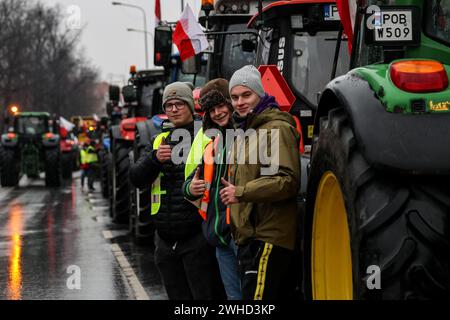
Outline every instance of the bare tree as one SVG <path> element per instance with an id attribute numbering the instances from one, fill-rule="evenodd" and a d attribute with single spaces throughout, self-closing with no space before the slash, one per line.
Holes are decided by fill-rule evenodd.
<path id="1" fill-rule="evenodd" d="M 0 0 L 0 105 L 5 109 L 12 103 L 19 103 L 22 110 L 37 111 L 47 111 L 69 117 L 76 114 L 89 114 L 95 111 L 99 101 L 95 94 L 95 88 L 99 72 L 91 66 L 80 50 L 79 45 L 81 32 L 76 32 L 65 29 L 62 23 L 63 17 L 58 7 L 50 7 L 38 2 L 31 2 L 24 0 Z"/>

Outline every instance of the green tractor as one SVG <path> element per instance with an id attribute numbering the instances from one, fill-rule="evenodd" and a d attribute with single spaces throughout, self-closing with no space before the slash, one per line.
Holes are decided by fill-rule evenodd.
<path id="1" fill-rule="evenodd" d="M 450 297 L 450 136 L 450 91 L 448 78 L 450 74 L 450 0 L 416 0 L 380 1 L 366 0 L 358 2 L 354 20 L 351 65 L 351 71 L 331 81 L 321 94 L 314 125 L 312 155 L 309 171 L 304 229 L 305 277 L 304 286 L 306 298 L 319 299 L 429 299 Z"/>
<path id="2" fill-rule="evenodd" d="M 47 187 L 55 187 L 59 186 L 61 182 L 60 161 L 59 135 L 55 133 L 56 122 L 51 117 L 49 113 L 43 112 L 22 112 L 14 115 L 12 121 L 12 125 L 7 132 L 1 136 L 2 155 L 1 178 L 1 186 L 6 187 L 17 186 L 19 182 L 21 174 L 25 174 L 30 178 L 37 178 L 41 172 L 45 172 L 45 183 Z"/>

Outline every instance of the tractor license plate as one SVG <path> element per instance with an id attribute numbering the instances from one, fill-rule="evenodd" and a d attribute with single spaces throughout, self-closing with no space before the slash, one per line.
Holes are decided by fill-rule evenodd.
<path id="1" fill-rule="evenodd" d="M 338 6 L 330 4 L 328 5 L 324 5 L 324 20 L 327 21 L 340 21 L 340 18 L 337 7 Z"/>
<path id="2" fill-rule="evenodd" d="M 388 46 L 416 45 L 420 43 L 420 15 L 419 15 L 416 7 L 385 7 L 371 6 L 367 8 L 366 15 L 366 43 Z"/>
<path id="3" fill-rule="evenodd" d="M 412 11 L 386 11 L 380 13 L 375 20 L 375 41 L 412 41 L 413 37 L 412 36 Z"/>

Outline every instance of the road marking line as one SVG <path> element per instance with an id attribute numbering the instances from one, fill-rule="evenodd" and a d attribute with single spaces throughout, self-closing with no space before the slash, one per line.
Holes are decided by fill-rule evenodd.
<path id="1" fill-rule="evenodd" d="M 139 280 L 136 275 L 129 262 L 118 244 L 111 244 L 111 249 L 118 262 L 120 267 L 126 278 L 128 283 L 132 290 L 136 300 L 150 300 L 150 298 Z M 103 231 L 104 237 L 107 232 L 112 233 L 109 231 Z"/>
<path id="2" fill-rule="evenodd" d="M 108 230 L 104 230 L 103 232 L 102 230 L 103 237 L 106 239 L 112 239 L 113 237 L 112 232 Z"/>
<path id="3" fill-rule="evenodd" d="M 92 211 L 105 211 L 109 209 L 109 206 L 93 206 L 91 207 Z"/>
<path id="4" fill-rule="evenodd" d="M 2 193 L 0 195 L 0 201 L 3 201 L 9 194 L 13 188 L 14 187 L 6 187 L 8 188 L 3 187 L 2 189 Z"/>

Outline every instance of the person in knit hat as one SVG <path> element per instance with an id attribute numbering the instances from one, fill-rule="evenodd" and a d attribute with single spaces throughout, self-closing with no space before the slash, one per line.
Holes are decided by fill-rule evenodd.
<path id="1" fill-rule="evenodd" d="M 229 122 L 233 109 L 231 102 L 231 98 L 229 94 L 228 85 L 228 80 L 220 78 L 209 81 L 200 91 L 199 103 L 202 110 L 205 113 L 203 119 L 203 132 L 211 128 L 215 128 L 219 129 L 225 127 Z"/>
<path id="2" fill-rule="evenodd" d="M 234 73 L 230 80 L 229 90 L 234 110 L 233 117 L 238 127 L 249 133 L 250 131 L 256 133 L 245 139 L 236 139 L 233 146 L 237 151 L 231 161 L 229 181 L 222 179 L 224 187 L 220 192 L 221 199 L 225 205 L 231 206 L 231 216 L 233 237 L 238 246 L 238 259 L 240 267 L 243 299 L 268 300 L 285 298 L 294 294 L 296 276 L 291 272 L 295 254 L 298 218 L 296 196 L 298 192 L 300 180 L 300 157 L 298 149 L 300 139 L 294 119 L 289 113 L 280 111 L 274 97 L 264 92 L 260 72 L 253 66 L 245 66 Z M 267 141 L 266 145 L 258 143 L 258 147 L 264 150 L 251 150 L 259 155 L 272 155 L 269 163 L 258 158 L 256 164 L 240 163 L 236 160 L 239 152 L 242 159 L 250 159 L 251 138 L 257 141 Z M 276 168 L 267 173 L 266 168 Z M 272 138 L 268 140 L 268 132 Z"/>
<path id="3" fill-rule="evenodd" d="M 242 296 L 240 288 L 240 279 L 236 254 L 237 249 L 231 235 L 229 216 L 227 218 L 227 208 L 220 199 L 219 192 L 221 186 L 220 181 L 222 177 L 226 177 L 228 169 L 226 158 L 226 129 L 233 129 L 231 118 L 232 109 L 227 80 L 219 78 L 209 82 L 201 89 L 199 103 L 204 112 L 203 131 L 199 131 L 198 135 L 202 135 L 209 129 L 217 129 L 218 134 L 213 141 L 209 141 L 204 151 L 202 161 L 186 180 L 183 186 L 183 193 L 187 199 L 194 202 L 201 199 L 206 208 L 200 208 L 199 214 L 204 218 L 202 227 L 204 236 L 209 243 L 216 248 L 216 255 L 222 280 L 228 300 L 240 300 Z M 217 162 L 208 164 L 207 157 L 213 158 L 217 156 Z M 196 141 L 203 142 L 204 137 L 196 137 Z M 216 143 L 219 138 L 223 143 Z M 211 181 L 206 180 L 209 175 Z"/>
<path id="4" fill-rule="evenodd" d="M 151 196 L 152 202 L 148 214 L 154 218 L 155 226 L 155 264 L 159 271 L 169 299 L 174 300 L 203 300 L 220 299 L 224 297 L 224 291 L 213 247 L 208 244 L 202 233 L 202 220 L 197 212 L 197 208 L 190 202 L 184 199 L 182 188 L 185 179 L 186 163 L 172 160 L 172 151 L 175 147 L 179 148 L 181 154 L 176 153 L 183 158 L 189 153 L 194 136 L 194 121 L 193 117 L 194 103 L 192 89 L 187 83 L 175 82 L 165 87 L 163 95 L 163 108 L 173 126 L 170 130 L 162 132 L 155 136 L 134 165 L 130 169 L 129 176 L 132 183 L 139 188 L 151 186 Z M 183 135 L 181 142 L 175 130 L 183 130 L 190 134 L 190 140 Z"/>
<path id="5" fill-rule="evenodd" d="M 193 87 L 191 83 L 185 82 L 175 82 L 168 85 L 164 89 L 162 101 L 163 105 L 163 109 L 166 113 L 168 117 L 170 122 L 176 127 L 182 126 L 187 123 L 193 122 L 194 108 Z M 188 112 L 184 112 L 185 108 Z"/>

